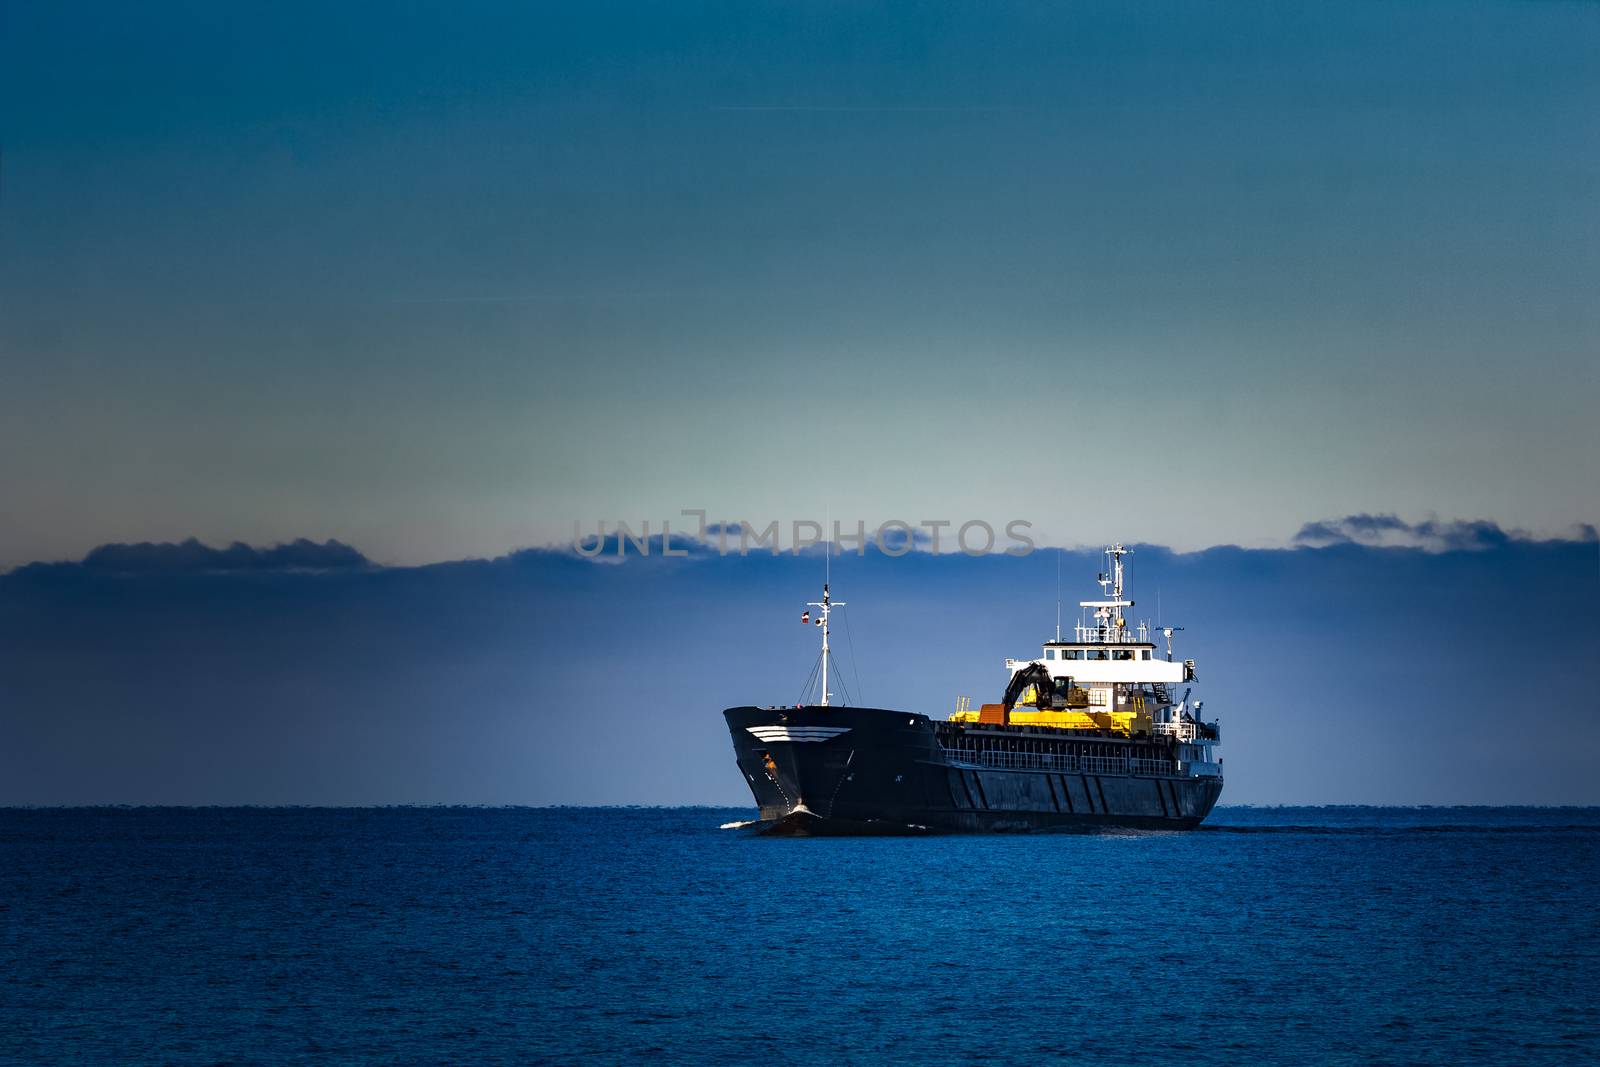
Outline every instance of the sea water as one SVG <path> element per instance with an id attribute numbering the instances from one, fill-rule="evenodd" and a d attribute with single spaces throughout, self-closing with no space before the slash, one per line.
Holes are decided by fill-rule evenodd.
<path id="1" fill-rule="evenodd" d="M 0 811 L 0 1061 L 23 1064 L 676 1062 L 685 1064 L 1042 1061 L 1089 1063 L 1600 1063 L 1600 809 L 1221 808 L 1199 832 L 857 839 L 764 839 L 734 825 L 752 816 L 743 809 L 80 809 Z"/>

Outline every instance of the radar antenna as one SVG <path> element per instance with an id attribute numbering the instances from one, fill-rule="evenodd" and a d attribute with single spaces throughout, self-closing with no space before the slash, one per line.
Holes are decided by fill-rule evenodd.
<path id="1" fill-rule="evenodd" d="M 1124 598 L 1124 569 L 1122 557 L 1133 552 L 1119 542 L 1102 550 L 1111 562 L 1110 570 L 1097 575 L 1097 582 L 1102 585 L 1103 595 L 1109 598 L 1095 601 L 1080 601 L 1080 606 L 1094 609 L 1095 625 L 1092 639 L 1085 634 L 1085 627 L 1079 625 L 1079 640 L 1092 640 L 1114 642 L 1127 640 L 1126 621 L 1121 609 L 1134 606 L 1134 600 Z"/>

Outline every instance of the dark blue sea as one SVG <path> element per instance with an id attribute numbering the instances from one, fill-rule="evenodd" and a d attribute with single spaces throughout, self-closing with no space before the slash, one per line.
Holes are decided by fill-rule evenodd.
<path id="1" fill-rule="evenodd" d="M 0 811 L 0 1059 L 7 1063 L 175 1064 L 649 1062 L 696 1064 L 1067 1060 L 1089 1064 L 1600 1063 L 1600 809 L 1222 808 L 1198 832 L 892 839 L 763 839 L 723 825 L 752 817 L 743 809 L 74 809 Z"/>

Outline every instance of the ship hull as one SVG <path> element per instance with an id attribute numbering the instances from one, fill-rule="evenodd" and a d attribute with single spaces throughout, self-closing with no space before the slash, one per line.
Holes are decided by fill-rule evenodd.
<path id="1" fill-rule="evenodd" d="M 1091 831 L 1112 829 L 1179 830 L 1197 827 L 1214 806 L 1222 788 L 1221 777 L 1087 772 L 1064 770 L 978 766 L 951 760 L 939 742 L 935 723 L 926 716 L 886 709 L 805 706 L 794 708 L 733 707 L 724 712 L 740 769 L 761 812 L 756 828 L 765 833 L 801 835 Z"/>

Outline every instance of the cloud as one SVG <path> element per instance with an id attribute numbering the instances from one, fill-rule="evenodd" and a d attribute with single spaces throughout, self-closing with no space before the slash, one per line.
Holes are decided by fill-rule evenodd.
<path id="1" fill-rule="evenodd" d="M 886 525 L 876 529 L 869 534 L 869 547 L 895 554 L 913 549 L 931 548 L 932 538 L 928 529 L 919 526 L 913 527 L 892 526 Z M 945 551 L 950 551 L 955 537 L 946 530 L 944 536 L 941 547 Z"/>
<path id="2" fill-rule="evenodd" d="M 661 558 L 658 539 L 645 559 L 630 546 L 624 565 L 597 566 L 566 547 L 421 566 L 372 566 L 347 546 L 295 542 L 275 548 L 109 545 L 80 562 L 32 566 L 0 577 L 0 803 L 750 803 L 746 786 L 729 757 L 722 707 L 802 700 L 819 635 L 795 622 L 823 576 L 815 556 L 704 553 L 687 561 Z M 1184 625 L 1178 655 L 1198 659 L 1207 709 L 1224 716 L 1230 803 L 1595 803 L 1600 791 L 1583 753 L 1558 732 L 1534 731 L 1497 756 L 1495 776 L 1481 776 L 1482 743 L 1512 717 L 1571 701 L 1600 652 L 1593 539 L 1529 541 L 1489 525 L 1369 518 L 1308 525 L 1320 541 L 1342 538 L 1339 550 L 1213 548 L 1190 554 L 1139 544 L 1130 572 L 1134 620 Z M 1036 655 L 1055 628 L 1058 587 L 1069 631 L 1081 596 L 1097 597 L 1101 552 L 1042 549 L 1026 557 L 872 551 L 835 560 L 832 592 L 847 604 L 833 646 L 861 702 L 944 715 L 960 694 L 991 700 L 1004 688 L 1003 656 Z M 1521 616 L 1547 620 L 1564 647 L 1507 693 L 1485 689 L 1485 645 Z M 1405 551 L 1357 542 L 1357 535 L 1484 545 L 1476 551 Z M 1351 700 L 1349 687 L 1304 684 L 1353 663 L 1376 699 Z M 1525 648 L 1495 646 L 1489 670 Z M 1338 733 L 1341 759 L 1324 759 L 1330 729 Z"/>
<path id="3" fill-rule="evenodd" d="M 554 555 L 588 559 L 596 562 L 613 563 L 634 557 L 701 556 L 714 551 L 713 547 L 688 534 L 672 533 L 664 539 L 663 534 L 632 531 L 627 535 L 615 530 L 600 534 L 593 530 L 580 530 L 575 541 L 555 546 L 527 548 L 510 553 L 510 557 L 519 560 Z"/>
<path id="4" fill-rule="evenodd" d="M 1357 545 L 1376 548 L 1412 548 L 1432 552 L 1477 551 L 1504 546 L 1514 541 L 1536 541 L 1526 530 L 1507 530 L 1491 520 L 1427 520 L 1415 523 L 1408 522 L 1393 514 L 1360 514 L 1307 523 L 1295 535 L 1293 543 L 1300 547 L 1322 548 L 1340 545 Z M 1593 527 L 1579 527 L 1577 540 L 1593 540 Z"/>
<path id="5" fill-rule="evenodd" d="M 373 566 L 356 548 L 332 539 L 319 543 L 303 538 L 268 548 L 256 548 L 242 542 L 235 542 L 223 549 L 212 548 L 192 537 L 180 543 L 113 543 L 100 546 L 87 554 L 80 565 L 84 570 L 114 573 L 162 573 L 167 574 L 263 571 L 318 571 L 359 569 Z"/>

